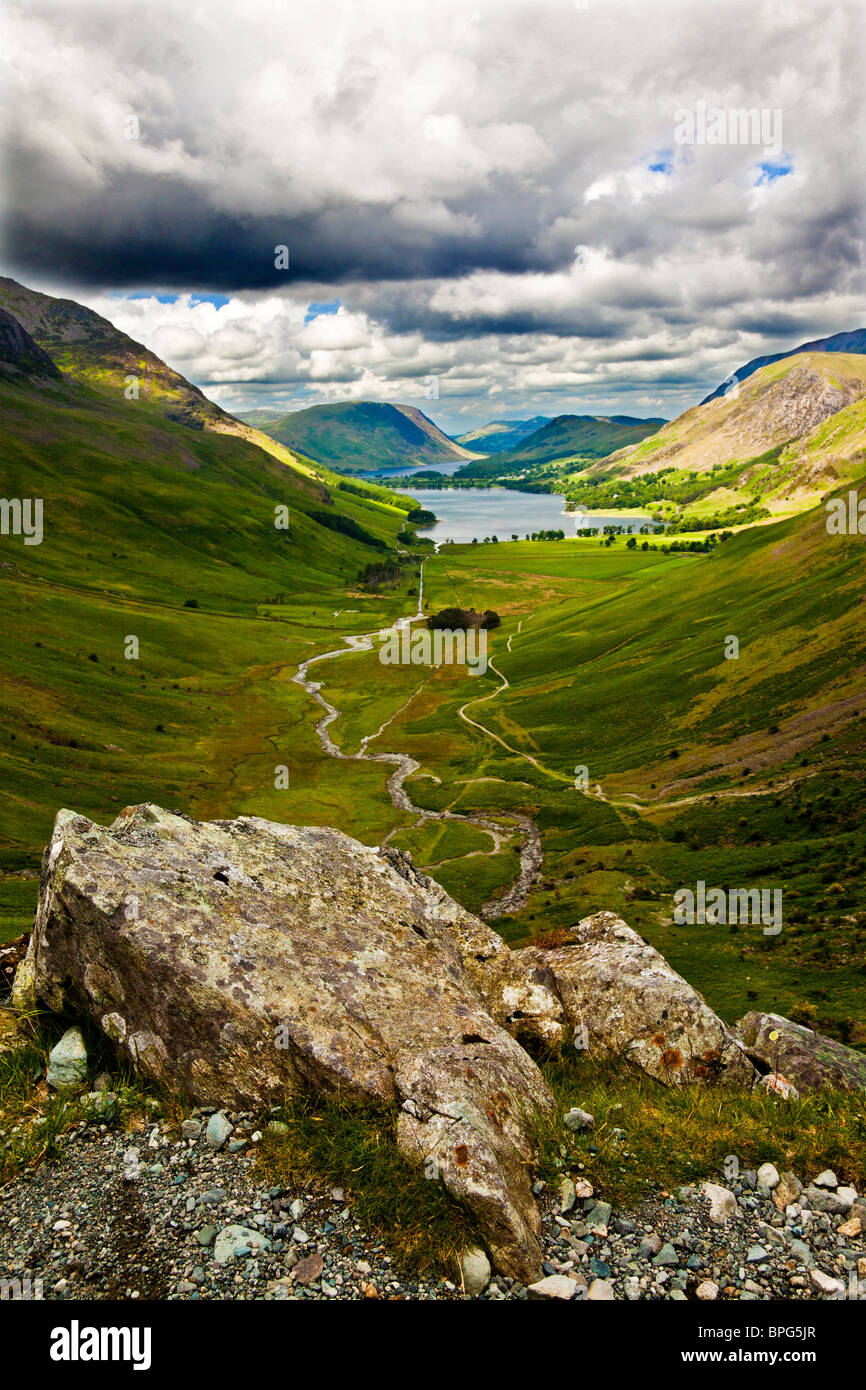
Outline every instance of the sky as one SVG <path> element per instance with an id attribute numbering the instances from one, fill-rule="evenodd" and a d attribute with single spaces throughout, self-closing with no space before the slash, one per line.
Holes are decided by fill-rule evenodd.
<path id="1" fill-rule="evenodd" d="M 291 409 L 340 400 L 385 400 L 417 405 L 455 435 L 494 419 L 581 412 L 670 417 L 693 405 L 750 358 L 865 324 L 864 227 L 866 5 L 859 0 L 514 0 L 315 0 L 170 0 L 7 1 L 0 25 L 2 271 L 31 286 L 86 303 L 153 350 L 228 410 Z"/>

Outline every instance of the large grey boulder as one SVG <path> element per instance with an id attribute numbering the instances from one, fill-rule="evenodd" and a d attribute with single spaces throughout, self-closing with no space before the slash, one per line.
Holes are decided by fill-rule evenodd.
<path id="1" fill-rule="evenodd" d="M 765 1067 L 794 1083 L 800 1092 L 812 1091 L 827 1086 L 849 1089 L 866 1089 L 866 1055 L 777 1014 L 752 1011 L 737 1022 L 734 1028 L 745 1049 Z"/>
<path id="2" fill-rule="evenodd" d="M 359 1103 L 392 1102 L 401 1106 L 398 1141 L 475 1214 L 498 1269 L 527 1283 L 540 1276 L 540 1218 L 530 1188 L 532 1118 L 553 1103 L 537 1066 L 503 1024 L 520 1029 L 521 1000 L 536 1009 L 542 1033 L 562 1012 L 555 996 L 526 977 L 500 938 L 428 881 L 335 830 L 278 825 L 253 817 L 202 824 L 148 805 L 126 809 L 107 830 L 70 811 L 60 811 L 45 858 L 38 911 L 18 995 L 37 998 L 54 1010 L 90 1015 L 143 1075 L 183 1090 L 197 1103 L 242 1109 L 309 1088 L 338 1092 Z"/>
<path id="3" fill-rule="evenodd" d="M 528 947 L 514 953 L 538 983 L 557 993 L 578 1043 L 592 1054 L 624 1054 L 654 1078 L 668 1084 L 718 1080 L 752 1087 L 758 1074 L 738 1040 L 697 991 L 672 969 L 665 959 L 613 912 L 601 912 L 582 920 L 571 932 L 572 941 L 554 949 Z"/>

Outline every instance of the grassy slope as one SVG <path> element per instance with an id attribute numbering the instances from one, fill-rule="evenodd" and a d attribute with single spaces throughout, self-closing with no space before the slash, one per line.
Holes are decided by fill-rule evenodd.
<path id="1" fill-rule="evenodd" d="M 57 808 L 67 804 L 105 820 L 127 803 L 153 798 L 203 816 L 243 809 L 281 815 L 274 766 L 291 763 L 291 733 L 310 701 L 288 678 L 300 659 L 327 644 L 345 622 L 333 616 L 362 566 L 384 553 L 319 525 L 307 512 L 325 510 L 350 517 L 371 534 L 392 542 L 406 515 L 399 506 L 331 489 L 327 471 L 290 467 L 241 438 L 172 424 L 151 401 L 118 403 L 116 391 L 67 384 L 60 391 L 2 385 L 0 395 L 6 428 L 2 448 L 2 495 L 44 498 L 43 544 L 26 547 L 20 537 L 4 537 L 0 572 L 6 613 L 0 645 L 0 697 L 4 798 L 0 819 L 0 932 L 8 936 L 28 922 L 36 885 L 8 875 L 35 872 Z M 365 594 L 350 601 L 361 622 L 373 623 L 383 600 Z M 274 528 L 275 506 L 290 506 L 290 531 Z M 124 659 L 125 640 L 132 633 L 140 640 L 139 660 Z"/>

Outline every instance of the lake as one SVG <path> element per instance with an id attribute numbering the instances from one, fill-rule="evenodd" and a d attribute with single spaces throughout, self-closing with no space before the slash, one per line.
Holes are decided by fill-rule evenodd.
<path id="1" fill-rule="evenodd" d="M 641 525 L 651 525 L 651 517 L 641 514 L 583 513 L 579 520 L 576 513 L 565 513 L 565 498 L 558 494 L 533 494 L 502 488 L 440 489 L 405 488 L 400 490 L 415 499 L 439 518 L 435 526 L 419 528 L 419 534 L 430 537 L 438 544 L 448 540 L 465 543 L 496 536 L 499 541 L 509 541 L 515 532 L 521 539 L 535 531 L 562 529 L 568 537 L 574 535 L 578 526 L 602 528 L 606 525 L 621 525 L 638 531 Z"/>

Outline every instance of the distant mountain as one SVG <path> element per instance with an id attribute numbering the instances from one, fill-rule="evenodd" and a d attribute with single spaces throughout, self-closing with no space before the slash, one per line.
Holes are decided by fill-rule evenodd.
<path id="1" fill-rule="evenodd" d="M 347 402 L 330 405 L 321 405 L 277 417 L 269 417 L 266 411 L 257 411 L 240 417 L 288 447 L 318 460 L 337 471 L 345 473 L 367 472 L 390 467 L 412 469 L 461 460 L 470 460 L 477 456 L 447 436 L 425 415 L 415 407 L 372 402 Z"/>
<path id="2" fill-rule="evenodd" d="M 643 440 L 668 422 L 660 418 L 642 419 L 626 416 L 590 416 L 562 415 L 553 419 L 531 434 L 514 448 L 491 456 L 479 463 L 471 464 L 460 470 L 461 476 L 487 477 L 529 469 L 562 458 L 600 458 L 616 450 Z"/>
<path id="3" fill-rule="evenodd" d="M 837 334 L 824 338 L 805 343 L 786 352 L 753 359 L 734 373 L 699 404 L 704 405 L 715 399 L 726 394 L 735 382 L 741 383 L 763 367 L 795 355 L 815 352 L 866 353 L 866 328 Z"/>
<path id="4" fill-rule="evenodd" d="M 505 451 L 515 447 L 531 434 L 550 422 L 551 417 L 536 416 L 529 419 L 517 420 L 495 420 L 477 429 L 456 437 L 457 443 L 480 453 L 488 454 Z"/>
<path id="5" fill-rule="evenodd" d="M 643 442 L 603 459 L 586 470 L 586 479 L 632 479 L 666 470 L 702 475 L 719 472 L 719 503 L 728 501 L 734 489 L 753 498 L 777 499 L 779 509 L 811 505 L 829 488 L 862 474 L 866 457 L 866 355 L 819 351 L 788 356 L 761 368 L 729 395 L 718 397 L 690 409 Z"/>

